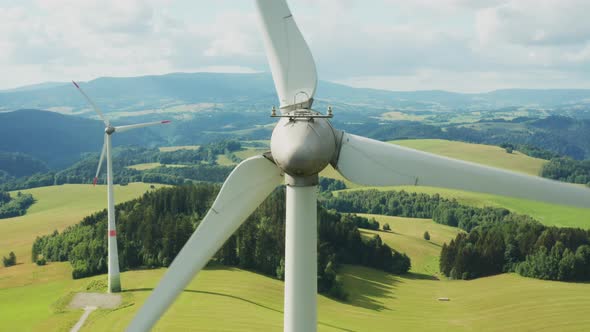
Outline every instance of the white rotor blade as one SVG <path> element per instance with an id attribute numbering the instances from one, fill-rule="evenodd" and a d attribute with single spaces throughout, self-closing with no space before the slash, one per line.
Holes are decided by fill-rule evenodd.
<path id="1" fill-rule="evenodd" d="M 409 185 L 441 187 L 515 197 L 552 203 L 586 208 L 590 208 L 590 189 L 575 185 L 563 183 L 542 178 L 518 173 L 436 155 L 400 146 L 345 133 L 342 139 L 342 144 L 337 165 L 338 171 L 346 178 L 355 183 L 372 186 Z"/>
<path id="2" fill-rule="evenodd" d="M 81 88 L 75 81 L 72 81 L 72 82 L 78 90 L 84 97 L 93 108 L 100 118 L 105 124 L 107 126 L 111 125 L 110 124 L 109 120 L 107 119 L 97 106 Z"/>
<path id="3" fill-rule="evenodd" d="M 278 96 L 280 101 L 281 108 L 296 104 L 304 103 L 311 100 L 315 93 L 317 82 L 317 76 L 315 64 L 311 53 L 293 18 L 285 0 L 257 0 L 258 9 L 263 27 L 263 32 L 266 51 Z"/>
<path id="4" fill-rule="evenodd" d="M 283 174 L 276 165 L 262 156 L 256 156 L 245 160 L 237 166 L 227 178 L 211 208 L 196 230 L 176 257 L 160 282 L 129 325 L 126 331 L 149 331 L 183 290 L 186 286 L 244 221 L 283 180 Z"/>
<path id="5" fill-rule="evenodd" d="M 122 132 L 127 131 L 133 129 L 140 128 L 157 125 L 170 123 L 172 121 L 166 120 L 162 120 L 164 121 L 158 121 L 145 123 L 129 125 L 119 126 L 113 128 L 115 128 L 115 132 Z"/>
<path id="6" fill-rule="evenodd" d="M 96 174 L 93 180 L 93 184 L 96 185 L 103 161 L 105 153 L 106 153 L 106 140 L 107 138 L 105 133 L 104 137 L 104 141 L 97 169 Z"/>

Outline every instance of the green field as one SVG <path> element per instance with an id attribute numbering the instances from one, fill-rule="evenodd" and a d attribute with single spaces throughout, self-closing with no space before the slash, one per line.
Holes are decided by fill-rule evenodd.
<path id="1" fill-rule="evenodd" d="M 196 150 L 201 146 L 199 145 L 188 145 L 184 146 L 178 146 L 160 147 L 159 150 L 161 152 L 171 152 L 179 150 Z"/>
<path id="2" fill-rule="evenodd" d="M 454 198 L 463 204 L 480 207 L 487 206 L 503 207 L 520 214 L 530 215 L 544 224 L 553 226 L 590 228 L 590 209 L 577 208 L 544 203 L 528 200 L 449 189 L 409 186 L 381 187 L 363 187 L 346 180 L 335 170 L 330 165 L 319 174 L 325 177 L 337 179 L 344 181 L 350 190 L 368 189 L 387 190 L 404 190 L 410 192 L 414 192 L 430 194 L 438 193 L 447 198 Z M 440 140 L 407 140 L 395 142 L 398 144 L 451 157 L 527 173 L 537 173 L 542 164 L 542 160 L 514 153 L 510 155 L 498 147 Z M 487 151 L 481 154 L 477 151 Z"/>
<path id="3" fill-rule="evenodd" d="M 83 217 L 106 208 L 107 197 L 105 185 L 94 186 L 90 185 L 67 184 L 59 186 L 42 187 L 21 191 L 32 194 L 37 201 L 29 208 L 26 215 L 18 217 L 0 220 L 0 255 L 7 255 L 10 250 L 16 253 L 18 262 L 30 262 L 31 245 L 37 236 L 49 234 L 55 230 L 61 230 L 70 225 L 78 223 Z M 138 197 L 150 188 L 150 184 L 138 183 L 132 183 L 126 186 L 115 186 L 115 197 L 117 203 L 122 202 Z M 161 185 L 154 185 L 160 188 Z"/>
<path id="4" fill-rule="evenodd" d="M 219 154 L 221 155 L 217 155 L 216 162 L 219 165 L 224 166 L 228 166 L 235 165 L 235 163 L 224 154 Z"/>
<path id="5" fill-rule="evenodd" d="M 269 150 L 268 149 L 256 148 L 247 147 L 239 151 L 232 153 L 241 160 L 243 160 L 253 156 L 259 155 Z M 236 163 L 231 160 L 224 154 L 218 155 L 216 160 L 217 164 L 221 165 L 226 166 L 236 165 Z"/>
<path id="6" fill-rule="evenodd" d="M 461 231 L 457 228 L 444 225 L 438 224 L 429 219 L 417 219 L 398 217 L 383 216 L 367 214 L 358 214 L 368 218 L 374 217 L 382 227 L 386 222 L 390 225 L 391 231 L 382 231 L 362 230 L 363 236 L 370 236 L 377 233 L 385 243 L 399 251 L 407 253 L 411 257 L 412 265 L 410 272 L 435 276 L 439 275 L 439 269 L 438 265 L 441 248 L 444 243 L 455 237 Z M 431 238 L 429 242 L 423 239 L 424 231 L 428 231 Z"/>
<path id="7" fill-rule="evenodd" d="M 420 140 L 399 140 L 390 142 L 403 146 L 448 157 L 458 159 L 469 161 L 495 167 L 502 168 L 534 175 L 538 175 L 545 160 L 527 156 L 517 151 L 510 154 L 505 151 L 506 150 L 497 146 L 467 143 L 461 142 L 436 139 L 422 139 Z"/>
<path id="8" fill-rule="evenodd" d="M 431 273 L 438 246 L 453 237 L 457 231 L 425 220 L 376 216 L 380 222 L 388 222 L 394 232 L 378 232 L 382 239 L 396 249 L 404 251 L 413 259 L 412 273 L 402 276 L 391 275 L 371 269 L 353 266 L 342 266 L 340 275 L 349 294 L 348 302 L 340 302 L 318 295 L 319 331 L 472 331 L 541 330 L 580 331 L 590 329 L 590 317 L 585 314 L 590 303 L 590 284 L 554 282 L 519 277 L 513 274 L 501 275 L 469 281 L 451 281 Z M 157 325 L 154 331 L 282 331 L 283 282 L 254 273 L 233 268 L 212 268 L 204 271 L 194 280 Z M 105 275 L 73 281 L 69 279 L 70 266 L 66 263 L 56 263 L 43 267 L 14 266 L 14 274 L 30 274 L 47 275 L 24 287 L 16 287 L 4 277 L 8 269 L 0 270 L 0 302 L 13 304 L 8 308 L 0 311 L 1 330 L 58 331 L 66 331 L 75 323 L 83 311 L 65 309 L 64 305 L 72 292 L 84 290 L 88 284 L 97 279 L 105 280 Z M 122 276 L 124 306 L 115 310 L 98 310 L 91 314 L 82 331 L 121 331 L 127 325 L 163 274 L 164 269 L 124 272 Z M 420 235 L 427 229 L 432 237 L 430 242 L 423 240 Z M 439 302 L 438 297 L 449 297 L 451 302 Z"/>

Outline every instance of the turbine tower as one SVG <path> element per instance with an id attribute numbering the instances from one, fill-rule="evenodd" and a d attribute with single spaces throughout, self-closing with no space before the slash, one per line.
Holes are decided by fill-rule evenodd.
<path id="1" fill-rule="evenodd" d="M 107 158 L 107 178 L 108 230 L 107 234 L 108 242 L 108 291 L 111 293 L 121 291 L 120 275 L 118 258 L 117 239 L 117 233 L 116 228 L 113 183 L 112 156 L 112 144 L 111 142 L 113 134 L 127 131 L 133 129 L 169 123 L 168 120 L 129 125 L 121 126 L 112 126 L 109 120 L 104 115 L 96 105 L 80 87 L 76 82 L 71 81 L 96 112 L 105 125 L 104 141 L 101 154 L 98 165 L 96 174 L 93 180 L 94 186 L 97 183 L 105 153 Z"/>
<path id="2" fill-rule="evenodd" d="M 581 207 L 590 207 L 590 190 L 585 188 L 439 156 L 346 133 L 333 128 L 329 120 L 331 112 L 324 116 L 311 108 L 317 81 L 315 65 L 309 49 L 297 27 L 285 0 L 257 0 L 264 33 L 266 50 L 280 104 L 279 120 L 272 133 L 270 153 L 250 158 L 240 163 L 227 178 L 210 210 L 170 266 L 163 278 L 131 322 L 127 331 L 147 331 L 155 324 L 186 286 L 242 223 L 277 186 L 286 183 L 286 224 L 284 332 L 316 332 L 317 318 L 316 310 L 317 274 L 317 193 L 318 173 L 330 164 L 344 177 L 357 184 L 375 186 L 408 185 L 441 187 L 509 196 Z"/>

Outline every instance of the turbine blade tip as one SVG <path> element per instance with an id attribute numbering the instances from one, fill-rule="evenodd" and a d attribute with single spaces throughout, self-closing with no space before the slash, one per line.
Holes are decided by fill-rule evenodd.
<path id="1" fill-rule="evenodd" d="M 71 82 L 75 85 L 75 87 L 79 89 L 79 88 L 78 84 L 74 81 Z"/>
<path id="2" fill-rule="evenodd" d="M 169 120 L 165 120 L 161 121 L 162 124 L 166 124 L 172 122 Z"/>

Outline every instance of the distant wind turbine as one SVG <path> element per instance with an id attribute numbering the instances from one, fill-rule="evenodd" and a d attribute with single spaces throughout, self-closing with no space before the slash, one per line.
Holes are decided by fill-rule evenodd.
<path id="1" fill-rule="evenodd" d="M 109 121 L 96 105 L 75 81 L 71 81 L 96 112 L 105 125 L 104 141 L 100 158 L 95 176 L 93 180 L 94 186 L 97 183 L 105 153 L 107 158 L 107 191 L 108 213 L 108 231 L 107 235 L 108 241 L 108 290 L 110 293 L 115 292 L 120 292 L 121 288 L 117 246 L 114 199 L 113 184 L 112 155 L 112 148 L 111 137 L 115 132 L 119 133 L 134 129 L 169 123 L 168 120 L 113 127 Z"/>
<path id="2" fill-rule="evenodd" d="M 244 160 L 228 176 L 210 210 L 169 267 L 161 281 L 135 316 L 127 330 L 132 332 L 147 331 L 155 324 L 186 286 L 227 240 L 277 186 L 286 183 L 285 290 L 284 305 L 284 332 L 312 332 L 317 330 L 317 188 L 319 172 L 330 164 L 343 176 L 354 183 L 371 186 L 409 185 L 441 187 L 509 196 L 581 207 L 590 207 L 590 189 L 440 156 L 343 132 L 334 128 L 328 120 L 332 116 L 330 108 L 326 116 L 311 109 L 317 82 L 316 68 L 310 51 L 294 20 L 285 0 L 257 0 L 265 41 L 266 51 L 280 103 L 280 114 L 273 113 L 279 120 L 272 133 L 270 152 Z"/>

